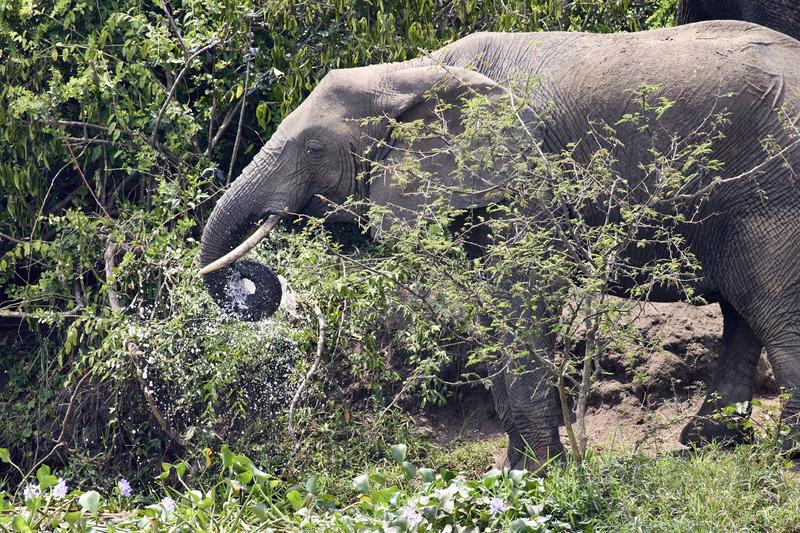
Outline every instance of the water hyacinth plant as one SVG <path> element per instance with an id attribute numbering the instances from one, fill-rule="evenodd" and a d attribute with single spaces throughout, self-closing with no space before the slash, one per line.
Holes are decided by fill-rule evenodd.
<path id="1" fill-rule="evenodd" d="M 125 498 L 130 498 L 132 495 L 132 489 L 130 484 L 127 479 L 122 479 L 118 481 L 117 487 L 120 495 Z"/>
<path id="2" fill-rule="evenodd" d="M 135 505 L 131 500 L 132 490 L 127 480 L 121 478 L 111 490 L 69 491 L 65 480 L 52 475 L 46 466 L 37 471 L 37 482 L 27 483 L 22 497 L 0 492 L 0 527 L 23 531 L 45 528 L 63 528 L 86 532 L 100 525 L 119 531 L 157 530 L 182 524 L 201 529 L 227 528 L 320 531 L 410 531 L 417 532 L 481 530 L 556 531 L 569 529 L 571 525 L 556 518 L 562 513 L 553 499 L 547 497 L 542 479 L 524 471 L 492 470 L 482 477 L 470 480 L 445 469 L 418 468 L 406 460 L 406 445 L 397 445 L 391 449 L 395 464 L 357 477 L 352 484 L 356 492 L 353 503 L 339 502 L 324 490 L 325 480 L 314 474 L 301 486 L 292 486 L 261 470 L 248 458 L 224 447 L 214 460 L 214 467 L 198 478 L 190 475 L 188 463 L 164 464 L 158 479 L 162 487 Z M 116 491 L 122 498 L 105 497 Z"/>

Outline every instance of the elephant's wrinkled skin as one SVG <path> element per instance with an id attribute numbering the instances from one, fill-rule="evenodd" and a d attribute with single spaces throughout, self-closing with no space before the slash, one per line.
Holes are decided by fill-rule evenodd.
<path id="1" fill-rule="evenodd" d="M 792 142 L 776 109 L 782 107 L 794 122 L 800 114 L 800 43 L 777 32 L 744 22 L 717 21 L 631 34 L 533 33 L 482 33 L 463 38 L 425 58 L 401 63 L 331 71 L 313 92 L 283 123 L 218 203 L 205 228 L 200 249 L 203 267 L 229 252 L 266 215 L 295 212 L 324 216 L 326 209 L 315 193 L 339 203 L 351 195 L 367 195 L 376 202 L 392 205 L 396 217 L 415 207 L 419 199 L 390 189 L 387 176 L 373 176 L 368 186 L 355 179 L 360 169 L 359 157 L 374 139 L 387 139 L 387 122 L 366 124 L 356 119 L 386 115 L 402 121 L 429 116 L 432 108 L 424 95 L 432 87 L 441 86 L 438 95 L 458 106 L 465 88 L 450 77 L 455 72 L 471 89 L 497 98 L 508 94 L 496 84 L 519 72 L 540 76 L 541 82 L 525 97 L 548 108 L 543 128 L 538 130 L 545 151 L 556 152 L 586 136 L 590 120 L 616 121 L 625 113 L 638 110 L 629 90 L 656 83 L 676 104 L 659 122 L 665 129 L 680 133 L 696 128 L 713 111 L 728 110 L 730 121 L 721 128 L 726 137 L 715 144 L 713 156 L 724 163 L 723 178 L 731 178 L 764 162 L 767 156 L 759 140 L 770 134 L 782 146 Z M 800 169 L 800 150 L 795 145 L 779 160 L 761 166 L 757 185 L 753 179 L 734 181 L 718 187 L 704 205 L 700 223 L 682 229 L 704 270 L 696 290 L 710 301 L 720 301 L 724 314 L 723 353 L 711 389 L 720 396 L 716 404 L 710 395 L 699 414 L 706 415 L 716 406 L 751 400 L 757 355 L 765 345 L 778 382 L 792 392 L 800 389 L 800 194 L 796 186 Z M 564 451 L 558 435 L 560 412 L 550 389 L 539 386 L 543 373 L 528 360 L 526 375 L 508 372 L 494 379 L 493 392 L 497 409 L 510 438 L 508 460 L 513 467 L 526 464 L 519 450 L 530 445 L 538 461 Z M 647 160 L 650 134 L 625 125 L 617 132 L 627 147 L 615 170 L 632 179 L 643 176 L 636 162 Z M 729 435 L 725 426 L 701 424 L 698 419 L 684 430 L 683 441 L 696 441 Z M 208 286 L 219 302 L 225 304 L 225 286 L 234 266 L 204 275 Z M 800 412 L 799 393 L 787 403 L 783 416 L 791 418 Z M 457 205 L 477 207 L 480 198 L 452 198 Z M 575 156 L 586 159 L 592 148 L 584 140 Z M 659 294 L 664 302 L 680 298 L 681 294 Z M 395 157 L 400 150 L 392 147 L 385 157 Z M 460 68 L 475 65 L 475 72 Z"/>
<path id="2" fill-rule="evenodd" d="M 677 11 L 677 23 L 682 24 L 721 19 L 739 20 L 756 23 L 779 31 L 800 40 L 800 3 L 796 0 L 680 0 Z"/>

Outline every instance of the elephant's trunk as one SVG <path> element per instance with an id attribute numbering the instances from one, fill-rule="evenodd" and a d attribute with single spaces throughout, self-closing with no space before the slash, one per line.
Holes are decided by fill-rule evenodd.
<path id="1" fill-rule="evenodd" d="M 207 275 L 236 263 L 240 259 L 256 246 L 262 240 L 267 237 L 272 230 L 278 225 L 281 220 L 281 215 L 270 215 L 265 223 L 260 227 L 247 239 L 225 255 L 202 267 L 198 273 L 202 276 Z"/>
<path id="2" fill-rule="evenodd" d="M 266 147 L 254 159 L 217 203 L 204 229 L 201 241 L 200 258 L 201 274 L 209 292 L 219 306 L 228 312 L 247 320 L 259 320 L 271 315 L 276 311 L 281 299 L 281 287 L 276 275 L 267 266 L 240 258 L 279 223 L 281 213 L 287 209 L 286 196 L 275 192 L 268 184 L 275 181 L 264 178 L 274 174 L 277 159 L 273 151 Z M 257 224 L 264 217 L 268 222 L 258 229 Z"/>

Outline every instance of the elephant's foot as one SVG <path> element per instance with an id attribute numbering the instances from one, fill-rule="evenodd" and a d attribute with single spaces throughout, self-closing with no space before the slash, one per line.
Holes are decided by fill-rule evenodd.
<path id="1" fill-rule="evenodd" d="M 556 442 L 536 450 L 526 446 L 513 446 L 510 442 L 505 457 L 502 463 L 502 468 L 506 468 L 510 470 L 526 470 L 532 472 L 544 472 L 551 464 L 564 462 L 566 458 L 566 452 L 563 446 L 560 442 Z"/>
<path id="2" fill-rule="evenodd" d="M 782 415 L 782 425 L 784 425 L 784 434 L 780 442 L 783 453 L 789 457 L 795 459 L 800 458 L 800 421 L 798 421 L 799 415 L 787 416 L 785 412 Z"/>
<path id="3" fill-rule="evenodd" d="M 705 417 L 699 416 L 695 416 L 683 429 L 680 436 L 680 442 L 687 446 L 702 446 L 712 442 L 726 446 L 733 446 L 752 441 L 752 430 L 745 430 L 744 428 L 728 427 L 726 423 L 715 421 Z"/>

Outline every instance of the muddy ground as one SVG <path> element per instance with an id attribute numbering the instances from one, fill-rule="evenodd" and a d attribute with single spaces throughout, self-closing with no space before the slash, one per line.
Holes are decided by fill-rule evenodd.
<path id="1" fill-rule="evenodd" d="M 696 306 L 685 304 L 650 304 L 637 314 L 636 325 L 647 338 L 654 341 L 654 349 L 632 359 L 630 354 L 611 353 L 602 362 L 603 375 L 593 388 L 587 424 L 590 446 L 601 449 L 624 448 L 650 454 L 663 450 L 682 449 L 677 437 L 691 415 L 699 409 L 716 362 L 722 331 L 722 316 L 718 305 Z M 461 393 L 448 406 L 430 412 L 427 421 L 436 440 L 446 446 L 461 441 L 497 439 L 505 434 L 494 412 L 490 393 L 479 386 Z M 755 410 L 754 417 L 758 421 L 774 415 L 778 389 L 763 352 L 756 377 L 756 395 L 765 405 Z M 562 442 L 568 442 L 562 428 Z M 498 457 L 504 451 L 498 448 Z"/>

